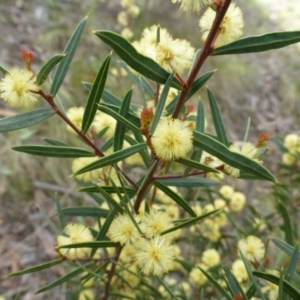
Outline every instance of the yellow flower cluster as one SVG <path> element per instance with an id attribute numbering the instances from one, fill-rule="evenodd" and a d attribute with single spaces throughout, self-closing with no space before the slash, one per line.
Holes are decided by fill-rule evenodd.
<path id="1" fill-rule="evenodd" d="M 192 147 L 192 131 L 190 127 L 184 122 L 178 119 L 162 119 L 158 124 L 156 129 L 151 139 L 151 142 L 154 149 L 156 155 L 160 158 L 164 160 L 174 160 L 185 156 Z"/>
<path id="2" fill-rule="evenodd" d="M 173 226 L 170 217 L 165 212 L 161 211 L 151 210 L 150 212 L 143 215 L 133 215 L 134 221 L 126 214 L 117 216 L 109 228 L 108 235 L 112 241 L 117 242 L 129 248 L 129 252 L 131 252 L 131 260 L 136 263 L 143 273 L 147 275 L 151 274 L 158 275 L 169 271 L 173 264 L 176 249 L 174 245 L 172 245 L 173 236 L 172 234 L 160 235 L 163 231 Z"/>
<path id="3" fill-rule="evenodd" d="M 181 3 L 180 9 L 181 9 L 184 11 L 192 11 L 199 12 L 202 6 L 206 6 L 212 3 L 214 1 L 208 0 L 172 0 L 172 3 Z"/>
<path id="4" fill-rule="evenodd" d="M 120 3 L 123 9 L 118 15 L 117 18 L 118 23 L 123 27 L 121 34 L 124 38 L 128 39 L 132 39 L 133 33 L 130 28 L 129 25 L 131 18 L 136 18 L 139 16 L 140 12 L 140 8 L 136 5 L 135 5 L 133 0 L 121 0 L 121 2 Z"/>
<path id="5" fill-rule="evenodd" d="M 229 8 L 221 24 L 217 38 L 214 44 L 215 47 L 221 46 L 229 43 L 233 41 L 242 35 L 243 31 L 244 24 L 242 11 L 233 3 L 228 7 Z M 213 9 L 209 8 L 204 14 L 199 21 L 199 25 L 202 29 L 203 34 L 202 39 L 205 41 L 211 28 L 215 18 L 216 13 Z"/>
<path id="6" fill-rule="evenodd" d="M 294 165 L 299 159 L 300 161 L 300 137 L 299 135 L 295 133 L 291 133 L 291 134 L 286 135 L 284 139 L 284 145 L 287 150 L 287 152 L 284 152 L 282 156 L 282 163 L 288 166 Z"/>
<path id="7" fill-rule="evenodd" d="M 28 108 L 33 106 L 38 100 L 38 95 L 33 92 L 38 92 L 40 89 L 36 82 L 36 78 L 31 71 L 24 69 L 19 69 L 15 68 L 5 75 L 5 77 L 1 79 L 0 84 L 0 97 L 10 105 L 13 107 L 23 107 Z"/>
<path id="8" fill-rule="evenodd" d="M 153 59 L 165 69 L 169 72 L 175 71 L 180 73 L 187 69 L 191 67 L 192 61 L 194 57 L 195 51 L 193 47 L 185 40 L 175 39 L 175 41 L 165 28 L 160 28 L 160 37 L 158 42 L 157 39 L 157 30 L 158 26 L 155 25 L 151 27 L 144 29 L 141 40 L 133 42 L 133 46 L 135 47 L 138 52 Z"/>
<path id="9" fill-rule="evenodd" d="M 93 241 L 93 237 L 90 230 L 85 226 L 81 224 L 74 223 L 70 223 L 65 227 L 63 231 L 64 235 L 59 235 L 57 238 L 57 247 L 76 243 L 89 242 Z M 62 248 L 58 249 L 58 253 L 63 257 L 68 259 L 73 260 L 81 259 L 87 257 L 90 253 L 90 248 Z"/>

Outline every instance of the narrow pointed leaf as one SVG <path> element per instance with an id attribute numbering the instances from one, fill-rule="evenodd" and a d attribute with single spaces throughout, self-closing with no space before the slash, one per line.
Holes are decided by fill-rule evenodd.
<path id="1" fill-rule="evenodd" d="M 103 248 L 116 247 L 120 246 L 120 244 L 109 241 L 94 241 L 90 242 L 87 242 L 77 243 L 65 245 L 58 247 L 59 249 L 66 248 Z"/>
<path id="2" fill-rule="evenodd" d="M 25 113 L 16 115 L 17 116 L 8 117 L 0 119 L 0 132 L 10 131 L 17 130 L 19 129 L 28 127 L 38 123 L 54 115 L 55 113 L 53 109 L 49 108 L 42 108 L 44 109 L 39 109 Z"/>
<path id="3" fill-rule="evenodd" d="M 259 295 L 262 300 L 265 300 L 265 297 L 261 290 L 258 282 L 254 276 L 253 275 L 252 269 L 250 263 L 245 257 L 242 251 L 239 250 L 239 253 L 242 259 L 244 264 L 249 277 L 251 281 L 254 285 Z"/>
<path id="4" fill-rule="evenodd" d="M 90 186 L 84 187 L 78 190 L 80 192 L 94 193 L 98 193 L 99 191 L 99 187 L 108 193 L 115 193 L 115 189 L 111 186 L 102 186 L 92 185 L 94 186 Z M 125 187 L 118 187 L 118 188 L 121 193 L 125 193 L 125 192 L 129 195 L 135 195 L 136 193 L 136 189 L 128 187 L 124 188 Z"/>
<path id="5" fill-rule="evenodd" d="M 106 218 L 108 216 L 109 212 L 108 210 L 100 208 L 92 207 L 87 207 L 79 206 L 77 207 L 67 207 L 62 209 L 63 214 L 66 216 L 81 216 L 88 217 L 86 216 L 94 217 L 98 217 L 98 218 L 102 217 Z"/>
<path id="6" fill-rule="evenodd" d="M 154 97 L 154 93 L 152 88 L 150 84 L 145 77 L 138 75 L 134 74 L 130 69 L 125 62 L 121 61 L 120 63 L 121 65 L 126 71 L 129 75 L 130 77 L 140 89 L 144 95 L 148 95 L 152 100 Z"/>
<path id="7" fill-rule="evenodd" d="M 128 148 L 115 152 L 114 153 L 101 158 L 98 160 L 92 163 L 77 171 L 74 175 L 77 175 L 90 171 L 104 167 L 108 165 L 111 165 L 118 162 L 123 160 L 132 155 L 145 148 L 147 144 L 137 144 Z"/>
<path id="8" fill-rule="evenodd" d="M 123 213 L 123 208 L 121 206 L 112 196 L 99 186 L 98 189 L 99 187 L 98 193 L 99 193 L 103 196 L 105 201 L 113 207 L 117 212 L 122 213 Z"/>
<path id="9" fill-rule="evenodd" d="M 181 158 L 175 161 L 176 162 L 177 162 L 184 165 L 188 166 L 192 168 L 202 170 L 208 172 L 218 173 L 219 171 L 213 168 L 209 167 L 209 166 L 198 162 L 194 160 L 192 160 L 185 158 Z"/>
<path id="10" fill-rule="evenodd" d="M 42 67 L 39 72 L 37 76 L 37 80 L 36 81 L 38 85 L 42 85 L 47 78 L 50 73 L 57 64 L 64 58 L 66 54 L 61 54 L 53 57 L 47 62 Z"/>
<path id="11" fill-rule="evenodd" d="M 213 71 L 208 72 L 203 75 L 195 80 L 192 85 L 190 90 L 189 91 L 187 95 L 187 100 L 191 98 L 195 93 L 199 91 L 202 86 L 207 82 L 216 71 L 217 70 L 213 70 Z"/>
<path id="12" fill-rule="evenodd" d="M 47 285 L 35 292 L 35 294 L 37 294 L 48 290 L 59 285 L 60 285 L 65 282 L 68 281 L 74 277 L 85 271 L 84 268 L 76 268 L 75 270 L 61 277 Z M 86 266 L 85 267 L 91 266 L 92 264 L 92 263 Z"/>
<path id="13" fill-rule="evenodd" d="M 283 228 L 285 235 L 286 242 L 292 246 L 293 246 L 293 231 L 291 222 L 289 214 L 285 205 L 285 204 L 280 201 L 277 201 L 277 206 L 278 210 L 281 214 L 284 224 L 283 223 Z"/>
<path id="14" fill-rule="evenodd" d="M 183 222 L 181 222 L 177 225 L 173 227 L 163 231 L 162 233 L 161 231 L 161 235 L 167 234 L 169 233 L 185 227 L 190 226 L 198 222 L 203 219 L 204 219 L 213 214 L 221 210 L 218 209 L 194 218 L 191 218 Z"/>
<path id="15" fill-rule="evenodd" d="M 280 48 L 296 43 L 300 42 L 300 31 L 287 31 L 285 32 L 274 32 L 258 36 L 252 36 L 243 38 L 226 45 L 217 48 L 213 51 L 212 55 L 238 54 L 261 52 Z"/>
<path id="16" fill-rule="evenodd" d="M 94 119 L 95 115 L 97 111 L 97 105 L 100 101 L 101 99 L 102 93 L 104 89 L 110 64 L 111 54 L 105 59 L 105 60 L 100 68 L 100 69 L 93 84 L 89 94 L 83 117 L 82 124 L 82 130 L 85 134 L 86 133 L 90 127 Z"/>
<path id="17" fill-rule="evenodd" d="M 264 167 L 260 164 L 238 153 L 230 151 L 226 146 L 209 136 L 200 132 L 194 131 L 194 145 L 202 149 L 212 155 L 218 158 L 225 163 L 233 167 L 254 175 L 259 179 L 266 179 L 272 181 L 276 181 L 275 177 Z"/>
<path id="18" fill-rule="evenodd" d="M 65 228 L 66 224 L 67 226 L 66 222 L 65 217 L 63 213 L 60 201 L 60 199 L 59 199 L 57 194 L 56 193 L 55 198 L 56 208 L 59 220 L 60 227 L 61 229 Z"/>
<path id="19" fill-rule="evenodd" d="M 155 182 L 154 180 L 154 185 L 162 191 L 178 204 L 180 206 L 193 217 L 197 217 L 197 215 L 196 214 L 188 203 L 176 193 L 162 183 L 156 180 Z"/>
<path id="20" fill-rule="evenodd" d="M 288 294 L 292 299 L 300 299 L 300 291 L 299 291 L 295 288 L 288 282 L 285 280 L 283 280 L 283 288 L 284 292 Z M 258 277 L 269 281 L 277 285 L 279 285 L 280 278 L 272 274 L 270 274 L 258 271 L 253 271 L 253 274 Z"/>
<path id="21" fill-rule="evenodd" d="M 127 118 L 127 119 L 120 115 L 119 113 L 107 106 L 102 104 L 101 103 L 98 107 L 98 109 L 107 114 L 111 116 L 121 123 L 130 129 L 134 132 L 140 133 L 140 131 L 139 127 L 137 127 L 135 123 L 132 122 L 130 117 Z"/>
<path id="22" fill-rule="evenodd" d="M 9 73 L 9 71 L 4 68 L 4 67 L 0 65 L 0 72 L 4 73 L 2 74 L 5 75 Z"/>
<path id="23" fill-rule="evenodd" d="M 140 54 L 136 50 L 131 43 L 121 36 L 115 33 L 110 31 L 103 31 L 96 31 L 94 32 L 99 38 L 113 49 L 121 59 L 122 59 L 133 69 L 144 76 L 159 83 L 164 84 L 167 80 L 170 74 L 160 66 L 160 65 L 150 58 Z M 175 77 L 172 86 L 178 89 L 181 89 L 181 85 Z"/>
<path id="24" fill-rule="evenodd" d="M 226 290 L 222 287 L 216 279 L 214 279 L 214 277 L 210 275 L 211 274 L 205 271 L 205 270 L 198 266 L 198 267 L 202 272 L 209 280 L 217 290 L 221 293 L 223 297 L 228 300 L 232 300 L 232 299 L 231 295 L 228 294 Z"/>
<path id="25" fill-rule="evenodd" d="M 272 241 L 283 251 L 288 255 L 291 256 L 294 254 L 295 248 L 293 246 L 289 245 L 286 243 L 276 238 L 272 238 Z M 298 254 L 298 259 L 300 263 L 300 251 Z"/>
<path id="26" fill-rule="evenodd" d="M 285 273 L 284 279 L 289 282 L 291 282 L 295 273 L 298 263 L 299 252 L 299 248 L 300 247 L 296 246 L 289 264 L 286 270 L 286 275 Z"/>
<path id="27" fill-rule="evenodd" d="M 229 288 L 232 295 L 232 296 L 237 295 L 243 296 L 241 295 L 241 290 L 242 290 L 237 280 L 230 270 L 227 266 L 224 266 L 223 268 L 226 276 L 228 288 Z M 246 299 L 243 297 L 242 297 L 242 299 Z"/>
<path id="28" fill-rule="evenodd" d="M 7 277 L 19 276 L 22 275 L 39 271 L 49 268 L 55 265 L 61 264 L 64 261 L 61 259 L 58 259 L 45 263 L 40 264 L 26 269 L 9 274 Z"/>
<path id="29" fill-rule="evenodd" d="M 169 77 L 166 83 L 163 88 L 161 95 L 160 95 L 157 107 L 155 108 L 155 112 L 154 117 L 150 126 L 150 133 L 151 131 L 153 135 L 163 112 L 168 94 L 174 77 L 174 73 L 172 73 Z"/>
<path id="30" fill-rule="evenodd" d="M 59 64 L 54 76 L 50 91 L 53 96 L 55 96 L 59 89 L 65 77 L 68 70 L 70 64 L 73 58 L 78 45 L 80 39 L 87 20 L 86 16 L 77 26 L 75 29 L 66 46 L 63 53 L 66 55 L 61 61 Z"/>
<path id="31" fill-rule="evenodd" d="M 61 146 L 53 146 L 31 145 L 27 145 L 25 146 L 18 146 L 11 148 L 16 151 L 32 154 L 35 155 L 53 157 L 78 158 L 76 157 L 95 157 L 94 153 L 87 150 L 78 148 Z"/>
<path id="32" fill-rule="evenodd" d="M 169 178 L 171 179 L 162 179 L 156 180 L 168 186 L 185 187 L 201 187 L 208 186 L 219 185 L 220 183 L 221 182 L 205 178 L 173 178 L 175 179 Z"/>
<path id="33" fill-rule="evenodd" d="M 124 126 L 122 122 L 117 120 L 117 122 L 115 130 L 113 148 L 114 152 L 118 151 L 122 149 L 126 131 L 126 127 Z M 118 115 L 126 119 L 128 118 L 131 100 L 132 94 L 132 90 L 133 89 L 129 90 L 124 99 L 120 108 Z"/>
<path id="34" fill-rule="evenodd" d="M 227 147 L 229 147 L 229 142 L 226 133 L 221 116 L 220 112 L 218 108 L 217 102 L 213 93 L 208 89 L 207 90 L 209 101 L 210 107 L 215 128 L 217 136 L 219 141 L 225 145 Z"/>
<path id="35" fill-rule="evenodd" d="M 53 146 L 60 146 L 67 147 L 71 147 L 71 146 L 65 143 L 54 139 L 48 138 L 43 138 L 44 141 L 49 144 Z"/>

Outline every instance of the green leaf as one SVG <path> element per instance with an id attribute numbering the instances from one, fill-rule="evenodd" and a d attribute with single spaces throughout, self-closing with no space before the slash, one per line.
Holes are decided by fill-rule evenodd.
<path id="1" fill-rule="evenodd" d="M 226 276 L 227 282 L 228 287 L 232 295 L 233 296 L 237 295 L 243 296 L 243 291 L 239 283 L 235 277 L 227 266 L 223 266 L 224 271 Z M 247 299 L 244 297 L 242 297 L 242 299 Z M 242 292 L 242 295 L 241 294 Z"/>
<path id="2" fill-rule="evenodd" d="M 283 288 L 284 292 L 288 294 L 293 299 L 300 299 L 300 291 L 299 291 L 295 288 L 288 282 L 285 280 L 283 280 Z M 272 274 L 270 274 L 258 271 L 253 271 L 253 274 L 258 277 L 269 281 L 277 285 L 279 285 L 280 278 Z"/>
<path id="3" fill-rule="evenodd" d="M 75 158 L 80 157 L 95 157 L 94 153 L 87 150 L 73 147 L 57 146 L 53 146 L 33 145 L 28 145 L 24 146 L 18 146 L 11 148 L 16 151 L 23 152 L 35 155 L 53 157 Z"/>
<path id="4" fill-rule="evenodd" d="M 39 72 L 37 76 L 37 80 L 36 81 L 38 85 L 42 85 L 47 78 L 50 72 L 52 71 L 56 64 L 57 64 L 67 55 L 65 54 L 61 54 L 53 57 L 47 62 L 43 65 Z"/>
<path id="5" fill-rule="evenodd" d="M 79 192 L 96 193 L 98 193 L 100 188 L 108 193 L 115 193 L 115 191 L 114 187 L 110 186 L 102 186 L 92 185 L 94 186 L 89 186 L 79 189 Z M 118 188 L 121 193 L 125 193 L 125 192 L 129 195 L 133 195 L 136 193 L 136 189 L 128 187 L 124 188 L 125 187 L 118 187 Z"/>
<path id="6" fill-rule="evenodd" d="M 194 211 L 187 202 L 178 195 L 179 194 L 175 192 L 168 188 L 167 186 L 160 182 L 156 180 L 155 182 L 154 180 L 154 185 L 162 191 L 173 200 L 187 212 L 192 216 L 195 217 L 197 217 L 196 213 Z"/>
<path id="7" fill-rule="evenodd" d="M 272 241 L 283 251 L 288 255 L 291 256 L 293 256 L 295 249 L 294 247 L 289 245 L 282 241 L 276 238 L 272 238 Z M 298 253 L 298 259 L 300 262 L 300 253 Z"/>
<path id="8" fill-rule="evenodd" d="M 261 164 L 238 153 L 230 151 L 228 148 L 221 143 L 207 135 L 196 131 L 194 131 L 194 145 L 202 149 L 212 155 L 218 158 L 225 163 L 235 168 L 237 168 L 250 174 L 255 175 L 257 179 L 266 179 L 272 181 L 276 181 L 276 178 L 264 167 Z"/>
<path id="9" fill-rule="evenodd" d="M 89 217 L 87 216 L 94 217 L 98 217 L 98 218 L 102 217 L 106 218 L 108 216 L 109 212 L 108 210 L 100 208 L 93 207 L 89 207 L 79 206 L 77 207 L 71 207 L 63 208 L 62 211 L 65 216 L 76 216 Z"/>
<path id="10" fill-rule="evenodd" d="M 100 101 L 101 99 L 102 93 L 104 89 L 106 81 L 110 63 L 111 57 L 111 53 L 104 61 L 100 68 L 95 80 L 90 90 L 82 121 L 82 130 L 85 134 L 86 133 L 90 127 L 94 119 L 95 115 L 97 111 L 97 105 Z"/>
<path id="11" fill-rule="evenodd" d="M 250 264 L 248 260 L 245 257 L 242 251 L 239 250 L 239 253 L 242 259 L 244 264 L 249 277 L 251 282 L 253 283 L 259 295 L 262 300 L 265 300 L 264 294 L 262 292 L 259 285 L 258 281 L 256 279 L 253 275 L 252 269 Z"/>
<path id="12" fill-rule="evenodd" d="M 175 161 L 175 162 L 188 166 L 192 168 L 202 170 L 208 172 L 218 173 L 219 171 L 206 165 L 201 163 L 194 160 L 192 160 L 185 158 L 181 158 Z"/>
<path id="13" fill-rule="evenodd" d="M 185 187 L 198 187 L 211 186 L 220 184 L 220 182 L 218 181 L 213 180 L 205 178 L 167 178 L 165 179 L 160 179 L 156 180 L 168 186 Z"/>
<path id="14" fill-rule="evenodd" d="M 207 82 L 216 71 L 217 70 L 213 70 L 213 71 L 208 72 L 203 75 L 195 80 L 192 85 L 191 88 L 188 93 L 187 96 L 186 100 L 190 99 L 203 85 Z"/>
<path id="15" fill-rule="evenodd" d="M 121 123 L 130 129 L 134 132 L 136 132 L 140 133 L 140 129 L 130 120 L 130 117 L 127 119 L 120 115 L 120 114 L 109 107 L 105 105 L 101 104 L 99 106 L 98 104 L 98 109 L 103 112 L 111 116 Z"/>
<path id="16" fill-rule="evenodd" d="M 213 214 L 219 211 L 220 211 L 220 209 L 216 209 L 200 216 L 193 218 L 189 218 L 188 220 L 181 222 L 177 225 L 162 232 L 161 231 L 161 235 L 163 235 L 177 230 L 185 227 L 190 226 L 198 222 L 203 219 L 204 219 Z"/>
<path id="17" fill-rule="evenodd" d="M 18 276 L 43 270 L 51 267 L 55 265 L 61 264 L 64 261 L 61 259 L 58 259 L 45 263 L 40 264 L 23 270 L 12 273 L 7 276 L 8 277 Z"/>
<path id="18" fill-rule="evenodd" d="M 232 298 L 227 292 L 219 283 L 214 277 L 210 275 L 211 274 L 205 271 L 205 270 L 198 266 L 198 267 L 202 272 L 209 280 L 217 290 L 221 293 L 223 297 L 228 300 L 232 300 Z"/>
<path id="19" fill-rule="evenodd" d="M 218 140 L 222 143 L 227 147 L 229 147 L 229 142 L 226 133 L 221 116 L 220 112 L 218 108 L 217 102 L 213 93 L 208 89 L 207 88 L 208 97 L 213 120 L 215 129 L 217 134 Z"/>
<path id="20" fill-rule="evenodd" d="M 103 196 L 105 201 L 118 212 L 121 213 L 123 213 L 123 209 L 119 203 L 109 194 L 103 189 L 99 186 L 98 189 L 99 189 L 98 192 L 99 193 Z"/>
<path id="21" fill-rule="evenodd" d="M 286 242 L 292 246 L 293 246 L 293 239 L 292 232 L 293 234 L 292 226 L 289 214 L 285 205 L 285 204 L 278 200 L 277 203 L 278 212 L 280 212 L 284 223 L 283 225 L 283 229 L 285 233 L 285 236 Z"/>
<path id="22" fill-rule="evenodd" d="M 128 41 L 121 36 L 113 32 L 109 31 L 101 30 L 103 31 L 96 31 L 94 32 L 99 38 L 113 49 L 121 59 L 122 59 L 133 69 L 144 76 L 152 80 L 162 84 L 165 84 L 170 74 L 165 70 L 157 63 L 150 58 L 140 54 L 136 50 L 129 41 Z M 173 87 L 181 90 L 181 85 L 178 80 L 174 77 Z"/>
<path id="23" fill-rule="evenodd" d="M 300 31 L 288 31 L 284 32 L 275 32 L 262 35 L 258 36 L 252 36 L 240 39 L 231 43 L 217 48 L 213 51 L 212 55 L 238 54 L 261 52 L 280 48 L 296 43 L 300 42 Z"/>
<path id="24" fill-rule="evenodd" d="M 121 150 L 123 147 L 124 137 L 125 139 L 126 128 L 121 121 L 117 121 L 114 137 L 113 150 L 115 152 Z M 128 117 L 130 106 L 132 94 L 132 90 L 133 89 L 129 90 L 125 96 L 119 111 L 119 116 L 123 117 L 125 119 L 129 118 Z"/>
<path id="25" fill-rule="evenodd" d="M 65 282 L 68 281 L 74 277 L 78 275 L 83 272 L 84 272 L 84 269 L 82 268 L 76 268 L 75 270 L 59 278 L 51 283 L 47 285 L 35 292 L 35 294 L 37 294 L 48 290 L 59 285 L 60 285 Z M 88 265 L 84 267 L 92 266 L 94 264 L 92 263 L 91 263 Z"/>
<path id="26" fill-rule="evenodd" d="M 120 63 L 123 68 L 124 68 L 131 78 L 140 89 L 144 95 L 145 94 L 147 94 L 152 100 L 154 97 L 154 93 L 152 88 L 149 82 L 143 77 L 139 75 L 134 74 L 125 62 L 121 61 Z"/>
<path id="27" fill-rule="evenodd" d="M 65 77 L 68 70 L 70 64 L 73 58 L 80 39 L 87 20 L 86 16 L 77 26 L 75 29 L 66 46 L 63 53 L 66 55 L 61 61 L 59 64 L 54 76 L 50 92 L 54 97 L 57 93 Z"/>
<path id="28" fill-rule="evenodd" d="M 0 65 L 0 72 L 4 73 L 2 74 L 4 75 L 9 74 L 9 71 L 4 68 L 4 67 Z"/>
<path id="29" fill-rule="evenodd" d="M 17 130 L 19 129 L 28 127 L 38 123 L 54 115 L 55 113 L 53 109 L 49 108 L 42 108 L 44 109 L 39 109 L 25 113 L 10 117 L 8 117 L 0 119 L 0 132 L 10 131 Z"/>
<path id="30" fill-rule="evenodd" d="M 188 93 L 185 101 L 189 100 L 208 80 L 214 73 L 216 71 L 212 71 L 210 72 L 209 72 L 196 79 L 193 83 L 191 88 Z M 168 105 L 167 104 L 166 111 L 169 113 L 167 114 L 171 114 L 173 111 L 178 100 L 179 96 L 178 94 Z"/>
<path id="31" fill-rule="evenodd" d="M 49 144 L 55 146 L 71 147 L 71 146 L 67 144 L 57 140 L 49 138 L 43 138 L 44 141 Z"/>
<path id="32" fill-rule="evenodd" d="M 58 247 L 59 249 L 66 248 L 104 248 L 115 247 L 119 247 L 120 245 L 119 243 L 115 243 L 110 241 L 91 241 L 93 242 L 88 242 L 76 243 L 72 244 L 64 245 Z"/>
<path id="33" fill-rule="evenodd" d="M 84 167 L 77 171 L 74 175 L 78 175 L 86 172 L 101 168 L 116 163 L 125 159 L 138 152 L 146 147 L 146 144 L 137 144 L 128 148 L 115 152 L 114 153 L 101 158 L 98 160 Z"/>
<path id="34" fill-rule="evenodd" d="M 289 282 L 291 282 L 295 273 L 297 267 L 299 254 L 299 248 L 300 247 L 296 246 L 289 264 L 286 270 L 286 275 L 285 273 L 284 279 Z"/>
<path id="35" fill-rule="evenodd" d="M 169 77 L 166 83 L 163 88 L 161 95 L 160 95 L 157 107 L 155 108 L 155 112 L 154 117 L 150 126 L 150 131 L 153 135 L 163 112 L 168 94 L 174 77 L 174 73 L 172 73 Z"/>

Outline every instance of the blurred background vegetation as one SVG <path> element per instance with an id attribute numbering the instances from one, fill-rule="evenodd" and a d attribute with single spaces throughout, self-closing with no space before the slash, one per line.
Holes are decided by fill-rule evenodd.
<path id="1" fill-rule="evenodd" d="M 41 207 L 51 219 L 56 219 L 54 202 L 55 192 L 64 205 L 75 205 L 88 200 L 76 192 L 76 185 L 71 176 L 70 160 L 36 157 L 12 151 L 11 147 L 23 144 L 41 144 L 44 137 L 52 138 L 77 145 L 79 141 L 65 129 L 65 125 L 56 116 L 38 125 L 19 131 L 0 134 L 0 235 L 1 275 L 51 259 L 56 255 L 53 249 L 55 241 L 52 233 L 37 207 Z M 54 55 L 62 52 L 77 23 L 88 14 L 88 20 L 83 37 L 58 98 L 66 109 L 72 106 L 84 105 L 88 93 L 81 82 L 92 81 L 101 63 L 110 51 L 91 31 L 96 30 L 111 30 L 120 33 L 123 28 L 117 21 L 117 17 L 122 8 L 118 0 L 105 1 L 101 0 L 65 0 L 61 1 L 49 0 L 12 0 L 0 2 L 0 51 L 1 65 L 8 69 L 15 67 L 23 67 L 20 53 L 22 48 L 33 50 L 35 54 L 34 70 L 38 71 L 42 64 Z M 299 81 L 300 74 L 299 45 L 295 45 L 282 49 L 258 54 L 214 57 L 208 60 L 201 73 L 215 69 L 218 69 L 208 84 L 218 100 L 230 138 L 235 141 L 243 139 L 247 118 L 251 117 L 250 140 L 255 143 L 260 132 L 268 132 L 271 136 L 282 135 L 299 130 L 299 116 L 300 112 L 299 97 L 300 88 Z M 131 19 L 129 26 L 134 33 L 132 41 L 139 39 L 143 29 L 157 23 L 167 29 L 174 37 L 187 39 L 196 48 L 201 48 L 202 41 L 198 23 L 200 14 L 186 14 L 178 10 L 178 5 L 172 5 L 171 0 L 136 0 L 135 4 L 142 10 L 138 17 Z M 243 9 L 245 20 L 245 36 L 262 34 L 269 31 L 292 30 L 299 30 L 300 24 L 297 9 L 286 1 L 257 0 L 255 1 L 237 1 L 237 5 Z M 6 294 L 8 300 L 19 291 L 24 299 L 60 299 L 51 293 L 33 297 L 31 293 L 35 290 L 63 273 L 63 269 L 55 267 L 43 275 L 33 274 L 5 281 L 0 287 L 0 293 Z M 110 75 L 107 89 L 121 98 L 133 84 L 129 78 Z M 270 151 L 266 158 L 268 167 L 276 172 L 276 163 L 280 158 L 274 145 L 270 143 Z M 0 117 L 15 115 L 17 111 L 0 102 Z M 114 54 L 113 67 L 119 69 L 118 58 Z M 252 183 L 245 187 L 251 197 L 253 187 Z M 200 97 L 206 102 L 206 93 L 204 89 L 200 92 Z M 47 107 L 46 103 L 40 101 L 39 107 Z M 50 85 L 48 81 L 44 86 L 45 92 Z M 134 89 L 137 103 L 139 93 Z"/>

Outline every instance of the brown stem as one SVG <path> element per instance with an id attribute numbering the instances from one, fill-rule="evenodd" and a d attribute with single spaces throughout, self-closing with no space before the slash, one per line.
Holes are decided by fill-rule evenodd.
<path id="1" fill-rule="evenodd" d="M 100 157 L 104 157 L 105 155 L 104 154 L 94 143 L 87 135 L 76 127 L 72 122 L 59 108 L 54 101 L 53 95 L 44 93 L 41 89 L 38 93 L 40 95 L 48 102 L 57 115 L 63 119 L 83 140 L 91 147 L 93 148 L 95 155 L 99 156 Z M 116 165 L 117 169 L 123 174 L 126 179 L 131 185 L 137 189 L 138 189 L 139 186 L 127 175 L 126 175 L 124 171 L 120 169 L 120 167 Z"/>
<path id="2" fill-rule="evenodd" d="M 205 42 L 201 53 L 192 70 L 191 71 L 186 83 L 186 87 L 183 87 L 183 91 L 182 91 L 178 100 L 175 108 L 172 115 L 173 118 L 178 118 L 178 117 L 183 106 L 188 92 L 190 89 L 203 64 L 207 58 L 214 50 L 213 45 L 219 33 L 219 29 L 225 15 L 232 0 L 224 0 L 221 5 L 217 7 L 216 16 L 207 38 Z"/>
<path id="3" fill-rule="evenodd" d="M 112 278 L 114 275 L 116 267 L 116 263 L 112 262 L 112 265 L 110 271 L 109 271 L 107 280 L 105 284 L 105 289 L 104 293 L 103 300 L 107 300 L 109 299 L 109 295 L 110 285 Z M 121 252 L 123 248 L 122 246 L 121 246 L 117 248 L 115 256 L 115 261 L 117 262 L 120 256 Z"/>

